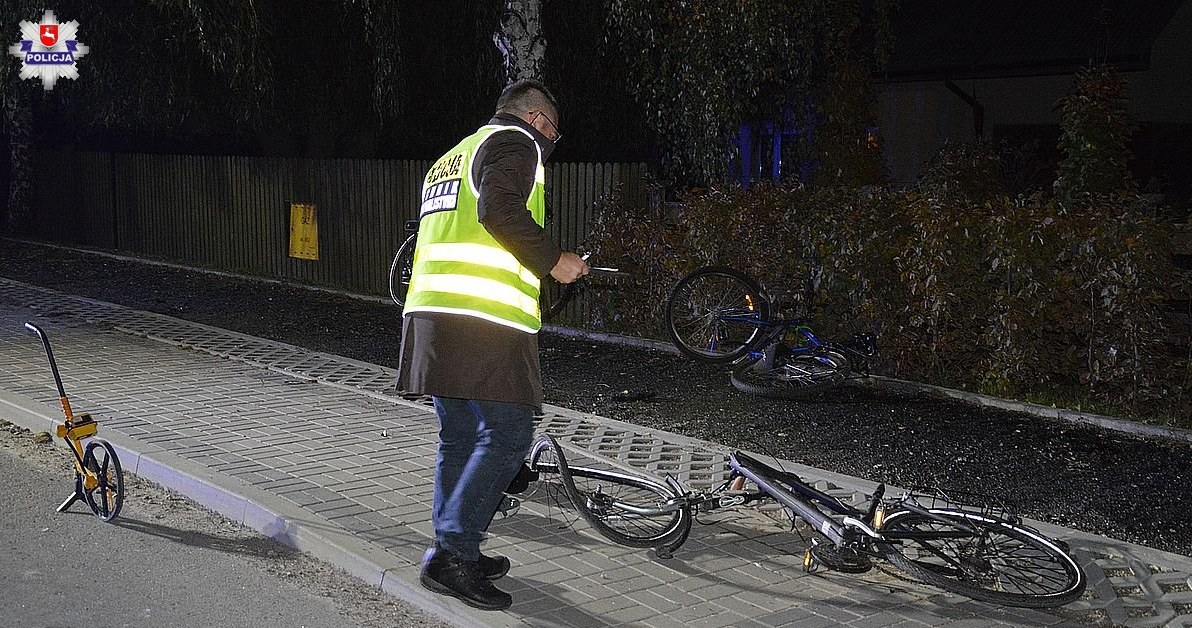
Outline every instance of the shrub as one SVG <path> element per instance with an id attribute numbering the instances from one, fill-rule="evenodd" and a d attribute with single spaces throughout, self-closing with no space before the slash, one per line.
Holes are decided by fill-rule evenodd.
<path id="1" fill-rule="evenodd" d="M 949 145 L 931 162 L 917 190 L 897 192 L 882 188 L 821 187 L 814 190 L 765 186 L 689 192 L 676 216 L 667 217 L 612 201 L 603 207 L 592 238 L 601 259 L 621 259 L 637 276 L 589 322 L 607 328 L 662 337 L 661 322 L 668 291 L 682 274 L 706 263 L 733 266 L 753 276 L 799 315 L 808 316 L 828 338 L 866 329 L 878 333 L 884 373 L 923 381 L 1017 396 L 1082 399 L 1142 417 L 1157 413 L 1192 428 L 1192 329 L 1187 322 L 1176 324 L 1166 308 L 1175 296 L 1192 293 L 1188 277 L 1171 263 L 1165 228 L 1141 200 L 1127 168 L 1129 132 L 1122 81 L 1111 69 L 1093 68 L 1080 73 L 1074 93 L 1060 102 L 1064 110 L 1060 148 L 1064 156 L 1053 194 L 1007 197 L 1006 147 Z"/>
<path id="2" fill-rule="evenodd" d="M 1161 410 L 1190 424 L 1187 330 L 1171 330 L 1163 306 L 1181 276 L 1165 253 L 1165 229 L 1137 203 L 1108 202 L 1075 209 L 1043 195 L 1014 199 L 995 197 L 977 203 L 968 196 L 914 191 L 823 189 L 813 191 L 761 186 L 690 193 L 671 220 L 610 201 L 603 207 L 592 240 L 600 260 L 617 259 L 635 275 L 613 298 L 608 298 L 590 323 L 603 329 L 663 337 L 661 322 L 668 292 L 682 274 L 705 264 L 729 265 L 756 277 L 796 315 L 808 315 L 828 338 L 866 330 L 878 333 L 885 374 L 946 385 L 1021 396 L 1066 394 L 1140 413 Z"/>
<path id="3" fill-rule="evenodd" d="M 1063 111 L 1059 148 L 1062 154 L 1056 188 L 1061 199 L 1071 203 L 1090 204 L 1101 198 L 1119 194 L 1133 194 L 1137 187 L 1128 166 L 1131 154 L 1128 147 L 1134 128 L 1129 119 L 1125 80 L 1110 66 L 1101 65 L 1087 68 L 1078 73 L 1073 91 L 1059 102 Z"/>
<path id="4" fill-rule="evenodd" d="M 1006 194 L 1006 187 L 1003 163 L 998 148 L 988 142 L 979 141 L 974 143 L 963 143 L 947 142 L 927 165 L 924 174 L 920 177 L 919 186 L 921 190 L 947 198 L 982 202 Z"/>

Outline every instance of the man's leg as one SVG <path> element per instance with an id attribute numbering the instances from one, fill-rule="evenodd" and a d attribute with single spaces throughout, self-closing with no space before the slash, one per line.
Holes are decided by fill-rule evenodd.
<path id="1" fill-rule="evenodd" d="M 445 528 L 444 517 L 444 509 L 447 502 L 455 491 L 461 476 L 476 445 L 479 421 L 468 400 L 439 397 L 433 397 L 434 405 L 440 421 L 439 444 L 437 457 L 433 500 L 432 521 L 437 540 L 441 542 Z"/>
<path id="2" fill-rule="evenodd" d="M 525 405 L 485 401 L 470 401 L 470 406 L 479 419 L 474 448 L 457 480 L 453 491 L 447 498 L 436 526 L 440 546 L 465 561 L 475 561 L 479 559 L 481 540 L 503 496 L 503 491 L 517 473 L 530 447 L 533 435 L 533 407 Z"/>
<path id="3" fill-rule="evenodd" d="M 472 606 L 487 610 L 504 610 L 512 604 L 512 597 L 494 586 L 489 578 L 501 577 L 510 565 L 505 558 L 482 558 L 479 552 L 480 540 L 503 495 L 502 490 L 516 473 L 529 447 L 533 429 L 531 407 L 511 404 L 493 404 L 435 397 L 435 402 L 441 423 L 439 456 L 437 465 L 433 517 L 437 540 L 424 557 L 420 578 L 422 585 L 434 592 L 455 597 Z"/>

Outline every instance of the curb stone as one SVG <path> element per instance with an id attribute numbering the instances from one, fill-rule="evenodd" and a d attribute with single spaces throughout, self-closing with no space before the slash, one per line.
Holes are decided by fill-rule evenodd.
<path id="1" fill-rule="evenodd" d="M 419 556 L 410 562 L 377 563 L 367 557 L 387 555 L 379 546 L 359 539 L 318 516 L 290 505 L 262 490 L 208 470 L 194 462 L 108 430 L 100 437 L 113 445 L 125 471 L 183 494 L 203 506 L 285 545 L 314 556 L 383 591 L 447 622 L 462 628 L 495 628 L 518 625 L 517 619 L 501 613 L 479 618 L 452 604 L 446 604 L 436 595 L 424 589 L 417 581 Z M 25 396 L 0 389 L 0 410 L 11 423 L 32 431 L 52 433 L 59 420 L 45 405 Z M 66 452 L 66 442 L 54 437 L 53 444 Z"/>
<path id="2" fill-rule="evenodd" d="M 1192 442 L 1192 430 L 1154 425 L 1107 416 L 1021 401 L 1001 398 L 988 395 L 881 376 L 869 376 L 868 383 L 876 388 L 900 392 L 922 394 L 934 397 L 959 400 L 970 404 L 1024 413 L 1043 418 L 1058 419 L 1074 423 L 1098 426 L 1103 428 L 1135 435 L 1167 438 Z"/>

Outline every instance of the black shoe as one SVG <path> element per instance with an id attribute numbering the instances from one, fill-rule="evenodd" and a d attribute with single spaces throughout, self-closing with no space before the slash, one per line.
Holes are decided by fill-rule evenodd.
<path id="1" fill-rule="evenodd" d="M 502 577 L 508 573 L 511 567 L 509 559 L 503 556 L 486 556 L 481 553 L 478 562 L 480 571 L 482 576 L 490 580 L 496 580 Z"/>
<path id="2" fill-rule="evenodd" d="M 454 597 L 468 605 L 483 610 L 505 610 L 512 605 L 512 597 L 496 588 L 489 579 L 482 575 L 479 561 L 464 561 L 443 550 L 437 550 L 424 562 L 420 577 L 421 584 L 433 592 Z"/>
<path id="3" fill-rule="evenodd" d="M 509 559 L 503 556 L 486 556 L 481 553 L 478 561 L 480 572 L 484 577 L 490 580 L 496 580 L 504 576 L 510 571 L 511 565 Z M 436 541 L 428 550 L 423 562 L 425 572 L 426 566 L 433 563 L 437 565 L 444 563 L 451 554 L 440 547 Z"/>
<path id="4" fill-rule="evenodd" d="M 518 472 L 504 492 L 510 495 L 514 495 L 523 492 L 528 488 L 530 483 L 538 480 L 540 475 L 536 472 L 531 470 L 528 465 L 523 462 Z"/>

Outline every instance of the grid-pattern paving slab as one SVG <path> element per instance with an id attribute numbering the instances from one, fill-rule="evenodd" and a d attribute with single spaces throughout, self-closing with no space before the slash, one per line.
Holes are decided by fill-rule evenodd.
<path id="1" fill-rule="evenodd" d="M 76 408 L 93 413 L 107 429 L 199 465 L 235 483 L 269 492 L 311 513 L 313 519 L 349 532 L 399 564 L 412 579 L 422 550 L 432 537 L 428 518 L 438 425 L 428 405 L 393 395 L 395 373 L 383 367 L 0 279 L 0 388 L 55 406 L 56 397 L 40 345 L 20 325 L 35 319 L 50 333 L 66 386 Z M 1192 626 L 1192 582 L 1188 559 L 1064 530 L 1091 579 L 1085 598 L 1061 610 L 1046 612 L 994 608 L 924 587 L 879 570 L 858 577 L 802 573 L 805 530 L 792 531 L 780 514 L 746 510 L 717 512 L 714 525 L 698 527 L 672 560 L 658 560 L 645 551 L 615 546 L 590 532 L 546 485 L 528 495 L 518 516 L 494 523 L 487 551 L 507 553 L 516 563 L 514 574 L 501 582 L 518 600 L 507 615 L 530 626 L 684 625 L 765 626 L 983 625 L 1030 626 L 1097 623 L 1137 626 Z M 726 479 L 726 450 L 715 445 L 550 406 L 539 425 L 598 464 L 675 477 L 691 488 L 710 488 Z M 790 468 L 843 501 L 861 503 L 870 487 L 866 482 L 792 464 Z"/>

